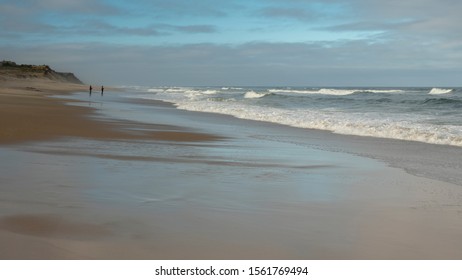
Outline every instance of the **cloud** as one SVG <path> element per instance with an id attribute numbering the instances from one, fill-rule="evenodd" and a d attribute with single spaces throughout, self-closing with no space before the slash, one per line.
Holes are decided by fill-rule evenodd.
<path id="1" fill-rule="evenodd" d="M 120 41 L 128 40 L 125 36 L 134 36 L 147 38 L 180 34 L 211 34 L 217 32 L 217 27 L 211 24 L 173 24 L 150 18 L 140 18 L 132 13 L 126 3 L 119 6 L 108 4 L 104 1 L 84 0 L 34 0 L 30 1 L 20 0 L 5 0 L 0 6 L 0 23 L 3 28 L 0 31 L 0 44 L 4 38 L 6 42 L 13 38 L 26 40 L 30 42 L 34 41 L 39 43 L 53 40 L 58 42 L 69 41 L 92 41 L 96 40 L 105 41 L 119 37 Z M 172 4 L 168 1 L 162 2 L 164 7 L 168 7 Z M 192 4 L 187 1 L 183 1 L 183 8 Z M 127 12 L 123 13 L 121 8 L 126 8 Z M 148 14 L 150 9 L 144 9 Z M 196 4 L 196 8 L 202 6 Z"/>
<path id="2" fill-rule="evenodd" d="M 95 15 L 104 16 L 120 15 L 124 12 L 115 5 L 108 4 L 101 0 L 3 0 L 0 4 L 0 15 L 3 17 L 17 18 L 19 20 L 30 18 L 34 20 L 38 20 L 43 17 L 60 15 L 71 16 L 91 16 Z"/>
<path id="3" fill-rule="evenodd" d="M 458 53 L 448 53 L 441 55 L 428 49 L 417 49 L 412 46 L 404 49 L 390 44 L 385 44 L 370 46 L 368 41 L 350 41 L 352 42 L 288 43 L 249 43 L 238 45 L 212 44 L 194 44 L 171 46 L 143 46 L 109 45 L 98 43 L 89 44 L 55 45 L 8 49 L 0 48 L 0 52 L 11 54 L 6 59 L 18 60 L 19 63 L 49 64 L 61 71 L 73 71 L 83 80 L 90 83 L 154 85 L 296 85 L 315 86 L 319 85 L 338 86 L 398 86 L 405 85 L 409 86 L 442 85 L 450 83 L 462 72 L 462 68 L 456 59 L 461 57 Z"/>
<path id="4" fill-rule="evenodd" d="M 314 20 L 318 25 L 313 28 L 334 32 L 357 32 L 378 31 L 386 33 L 391 37 L 400 38 L 408 37 L 413 40 L 425 40 L 444 39 L 450 39 L 454 37 L 462 37 L 459 27 L 462 25 L 462 18 L 460 14 L 462 7 L 462 2 L 455 0 L 391 0 L 387 1 L 373 0 L 352 0 L 348 1 L 338 0 L 310 1 L 296 0 L 271 0 L 259 13 L 262 17 L 283 18 L 309 22 Z"/>
<path id="5" fill-rule="evenodd" d="M 343 32 L 354 31 L 387 31 L 401 29 L 408 25 L 416 23 L 413 21 L 393 22 L 375 21 L 357 21 L 353 22 L 346 23 L 320 28 L 326 30 Z"/>
<path id="6" fill-rule="evenodd" d="M 121 14 L 122 10 L 113 5 L 111 5 L 103 1 L 97 0 L 36 0 L 32 0 L 28 6 L 28 8 L 35 8 L 44 11 L 50 11 L 71 14 L 91 14 L 106 15 Z"/>
<path id="7" fill-rule="evenodd" d="M 177 31 L 184 33 L 188 33 L 192 34 L 199 33 L 213 33 L 217 32 L 216 27 L 215 27 L 211 25 L 171 25 L 171 29 L 172 28 Z"/>
<path id="8" fill-rule="evenodd" d="M 277 19 L 280 18 L 292 19 L 304 22 L 321 21 L 332 20 L 336 21 L 344 19 L 345 15 L 348 15 L 350 11 L 350 1 L 330 0 L 315 0 L 311 1 L 297 0 L 273 0 L 265 1 L 259 1 L 262 6 L 257 14 L 264 17 Z"/>
<path id="9" fill-rule="evenodd" d="M 171 0 L 167 1 L 163 0 L 139 0 L 130 4 L 134 6 L 142 6 L 145 8 L 144 12 L 156 18 L 169 18 L 173 16 L 182 18 L 187 17 L 212 17 L 214 18 L 227 16 L 231 8 L 235 6 L 231 1 L 202 0 L 198 1 L 182 0 Z"/>
<path id="10" fill-rule="evenodd" d="M 70 0 L 32 0 L 28 1 L 24 0 L 5 0 L 0 5 L 0 23 L 2 27 L 0 30 L 0 44 L 2 37 L 12 37 L 29 39 L 40 36 L 49 37 L 59 34 L 63 35 L 68 29 L 69 22 L 80 22 L 84 19 L 90 18 L 99 15 L 115 15 L 120 13 L 120 10 L 113 6 L 105 4 L 100 1 L 84 0 L 80 1 Z"/>
<path id="11" fill-rule="evenodd" d="M 310 10 L 304 9 L 280 7 L 266 7 L 268 8 L 264 8 L 258 13 L 261 15 L 265 17 L 272 18 L 280 18 L 293 19 L 303 21 L 310 21 L 316 18 L 318 18 L 318 14 Z"/>
<path id="12" fill-rule="evenodd" d="M 79 25 L 68 27 L 62 30 L 63 33 L 68 33 L 86 35 L 111 37 L 116 36 L 139 36 L 148 37 L 167 36 L 176 33 L 198 34 L 201 33 L 212 33 L 216 32 L 216 27 L 209 25 L 182 25 L 160 24 L 151 24 L 153 25 L 135 27 L 119 26 L 98 20 L 90 20 Z"/>
<path id="13" fill-rule="evenodd" d="M 458 14 L 462 7 L 462 2 L 453 0 L 352 0 L 348 1 L 338 0 L 264 0 L 230 1 L 203 0 L 199 1 L 175 0 L 104 1 L 100 0 L 3 0 L 0 4 L 0 52 L 5 58 L 24 63 L 51 64 L 63 71 L 73 71 L 87 81 L 95 79 L 110 83 L 193 85 L 215 85 L 219 84 L 344 85 L 419 85 L 418 81 L 437 84 L 459 81 L 457 74 L 461 74 L 462 56 L 462 17 Z M 251 30 L 265 30 L 257 34 Z"/>
<path id="14" fill-rule="evenodd" d="M 401 33 L 404 35 L 430 35 L 440 37 L 462 36 L 458 31 L 459 27 L 462 23 L 462 18 L 459 13 L 462 9 L 462 2 L 451 0 L 411 0 L 405 1 L 395 0 L 385 1 L 353 0 L 349 2 L 350 7 L 349 11 L 354 11 L 345 26 L 349 23 L 351 27 L 364 27 L 363 23 L 374 23 L 375 26 L 380 26 L 387 30 Z"/>

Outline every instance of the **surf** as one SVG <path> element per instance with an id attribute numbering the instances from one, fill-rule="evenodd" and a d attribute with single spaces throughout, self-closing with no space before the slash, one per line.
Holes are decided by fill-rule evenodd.
<path id="1" fill-rule="evenodd" d="M 447 94 L 453 92 L 453 89 L 441 88 L 432 88 L 428 94 L 435 95 L 443 94 Z"/>
<path id="2" fill-rule="evenodd" d="M 437 144 L 462 146 L 462 116 L 457 111 L 462 105 L 462 98 L 455 95 L 430 96 L 450 93 L 456 91 L 448 88 L 294 88 L 248 87 L 239 88 L 225 87 L 158 87 L 151 90 L 139 98 L 156 99 L 173 103 L 180 109 L 231 115 L 238 118 L 270 122 L 296 127 L 331 131 L 335 133 L 415 141 Z"/>

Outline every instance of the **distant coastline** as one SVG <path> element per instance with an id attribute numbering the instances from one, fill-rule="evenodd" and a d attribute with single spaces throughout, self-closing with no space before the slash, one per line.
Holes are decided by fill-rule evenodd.
<path id="1" fill-rule="evenodd" d="M 43 79 L 62 82 L 77 84 L 83 84 L 83 82 L 72 73 L 58 72 L 54 70 L 48 65 L 38 65 L 18 64 L 12 61 L 0 61 L 0 81 L 6 81 L 14 79 L 16 80 L 25 79 Z"/>

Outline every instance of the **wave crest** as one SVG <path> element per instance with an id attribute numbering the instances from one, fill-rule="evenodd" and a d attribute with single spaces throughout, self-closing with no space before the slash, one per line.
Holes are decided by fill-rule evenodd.
<path id="1" fill-rule="evenodd" d="M 261 98 L 267 95 L 266 93 L 260 93 L 253 91 L 249 91 L 245 93 L 244 98 L 251 99 Z"/>
<path id="2" fill-rule="evenodd" d="M 452 92 L 453 90 L 454 89 L 436 88 L 432 88 L 428 94 L 432 94 L 436 95 L 441 94 L 447 94 Z"/>
<path id="3" fill-rule="evenodd" d="M 320 88 L 322 89 L 304 90 L 300 90 L 280 89 L 271 89 L 267 90 L 271 93 L 274 93 L 284 95 L 289 95 L 294 94 L 298 95 L 303 94 L 313 94 L 334 95 L 347 95 L 355 93 L 357 90 L 334 89 L 325 88 Z"/>
<path id="4" fill-rule="evenodd" d="M 326 88 L 319 89 L 296 90 L 286 89 L 269 89 L 268 92 L 272 93 L 284 95 L 288 95 L 313 94 L 330 95 L 337 96 L 349 95 L 357 93 L 402 93 L 405 91 L 398 89 L 348 89 Z"/>

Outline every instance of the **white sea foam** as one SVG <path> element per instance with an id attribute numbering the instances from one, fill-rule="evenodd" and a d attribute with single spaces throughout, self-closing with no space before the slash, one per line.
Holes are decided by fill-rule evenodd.
<path id="1" fill-rule="evenodd" d="M 446 94 L 451 93 L 453 90 L 454 89 L 440 88 L 432 88 L 430 92 L 428 93 L 433 95 Z"/>
<path id="2" fill-rule="evenodd" d="M 253 91 L 249 91 L 245 93 L 244 98 L 251 99 L 260 98 L 266 96 L 266 93 L 260 93 Z"/>
<path id="3" fill-rule="evenodd" d="M 165 92 L 177 93 L 181 93 L 191 90 L 190 88 L 177 87 L 174 87 L 170 88 L 164 89 Z"/>
<path id="4" fill-rule="evenodd" d="M 400 119 L 399 117 L 391 118 L 382 118 L 378 115 L 370 114 L 350 114 L 339 112 L 295 110 L 290 110 L 260 107 L 256 106 L 243 106 L 237 103 L 224 105 L 220 104 L 210 104 L 202 102 L 188 103 L 180 103 L 178 108 L 193 111 L 202 111 L 231 115 L 238 118 L 272 122 L 296 127 L 325 130 L 340 134 L 367 136 L 415 141 L 438 144 L 462 146 L 462 132 L 460 127 L 452 126 L 446 126 L 426 125 L 414 123 L 412 120 Z"/>
<path id="5" fill-rule="evenodd" d="M 296 95 L 305 94 L 313 94 L 334 95 L 347 95 L 352 94 L 356 92 L 356 90 L 335 89 L 321 88 L 323 89 L 303 90 L 282 89 L 269 89 L 268 91 L 272 93 L 275 93 L 285 95 L 298 94 Z"/>
<path id="6" fill-rule="evenodd" d="M 358 91 L 357 90 L 353 90 L 337 89 L 323 89 L 325 88 L 319 90 L 320 95 L 321 94 L 332 95 L 349 95 L 354 93 Z"/>
<path id="7" fill-rule="evenodd" d="M 403 93 L 406 91 L 399 89 L 363 89 L 359 91 L 365 92 L 380 93 Z"/>
<path id="8" fill-rule="evenodd" d="M 276 107 L 270 105 L 274 100 L 261 99 L 261 105 L 259 99 L 269 94 L 290 94 L 297 95 L 318 92 L 337 95 L 357 92 L 352 89 L 340 89 L 292 90 L 282 89 L 244 90 L 239 93 L 220 90 L 189 88 L 173 88 L 171 89 L 163 89 L 155 94 L 146 94 L 140 98 L 159 99 L 175 103 L 181 109 L 193 111 L 210 112 L 231 115 L 239 118 L 272 122 L 297 127 L 326 130 L 341 134 L 345 134 L 389 138 L 424 142 L 438 144 L 462 146 L 462 127 L 448 124 L 442 124 L 439 118 L 438 123 L 433 123 L 430 115 L 417 115 L 406 110 L 398 112 L 388 113 L 388 107 L 376 107 L 385 109 L 371 110 L 369 105 L 352 111 L 344 111 L 340 105 L 328 103 L 330 107 L 320 107 L 316 105 L 320 97 L 311 100 L 310 95 L 305 97 L 311 101 L 303 105 L 304 100 L 298 100 L 296 106 L 291 105 Z M 399 93 L 405 91 L 399 90 L 384 90 L 376 93 Z M 394 98 L 407 98 L 408 94 L 400 94 Z M 255 99 L 256 103 L 242 102 L 246 99 Z M 421 93 L 426 92 L 421 90 L 414 95 L 422 97 Z M 363 88 L 362 92 L 372 92 Z M 443 92 L 440 90 L 434 89 L 434 92 Z M 283 98 L 281 100 L 282 104 L 286 104 Z M 404 103 L 398 102 L 400 107 Z M 210 95 L 214 95 L 211 99 Z"/>
<path id="9" fill-rule="evenodd" d="M 269 89 L 268 91 L 272 93 L 284 95 L 290 95 L 297 94 L 295 95 L 306 94 L 313 94 L 332 95 L 336 96 L 349 95 L 356 93 L 364 92 L 379 93 L 403 93 L 403 90 L 395 89 L 347 89 L 325 88 L 319 89 L 311 89 L 303 90 L 295 89 L 297 90 L 291 89 Z"/>
<path id="10" fill-rule="evenodd" d="M 304 94 L 315 94 L 319 92 L 316 90 L 300 90 L 282 89 L 269 89 L 268 91 L 271 93 L 287 93 Z"/>

